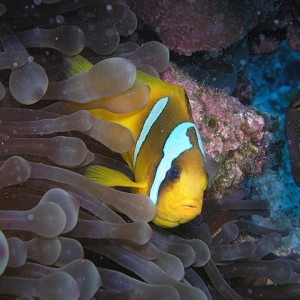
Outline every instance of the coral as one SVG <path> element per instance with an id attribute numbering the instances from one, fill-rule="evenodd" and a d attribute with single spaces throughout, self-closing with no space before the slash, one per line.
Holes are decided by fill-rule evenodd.
<path id="1" fill-rule="evenodd" d="M 141 1 L 129 0 L 129 5 L 134 12 L 147 24 L 153 28 L 160 38 L 170 49 L 182 54 L 189 55 L 196 51 L 224 49 L 243 38 L 249 30 L 256 11 L 255 1 L 216 1 L 218 0 L 210 1 L 205 0 L 195 1 L 178 1 L 174 0 L 160 1 L 156 0 L 152 1 Z"/>
<path id="2" fill-rule="evenodd" d="M 286 39 L 292 48 L 299 51 L 299 1 L 295 0 L 276 1 L 270 0 L 272 1 L 257 1 L 257 13 L 252 26 L 253 27 L 249 35 L 249 52 L 257 54 L 269 53 L 279 49 L 280 42 Z"/>
<path id="3" fill-rule="evenodd" d="M 204 141 L 205 148 L 206 152 L 214 158 L 219 164 L 219 169 L 213 184 L 209 192 L 208 198 L 217 198 L 232 190 L 236 189 L 237 185 L 243 181 L 245 175 L 252 176 L 257 176 L 261 174 L 266 157 L 265 154 L 265 123 L 264 118 L 248 106 L 244 106 L 235 98 L 230 96 L 222 90 L 217 90 L 208 86 L 199 84 L 180 72 L 175 66 L 171 66 L 162 74 L 162 78 L 166 81 L 183 87 L 185 90 L 190 101 L 193 117 Z"/>
<path id="4" fill-rule="evenodd" d="M 244 70 L 242 70 L 242 71 L 238 73 L 238 81 L 236 86 L 232 94 L 232 96 L 233 96 L 239 99 L 240 102 L 245 105 L 250 105 L 252 101 L 254 92 L 253 87 L 251 81 L 247 76 Z"/>
<path id="5" fill-rule="evenodd" d="M 172 50 L 180 54 L 190 55 L 198 51 L 203 51 L 214 52 L 214 51 L 227 48 L 245 37 L 249 40 L 249 51 L 252 53 L 269 53 L 278 49 L 280 40 L 286 39 L 295 50 L 299 49 L 299 2 L 294 0 L 277 1 L 273 0 L 267 1 L 241 1 L 238 3 L 234 1 L 208 1 L 204 0 L 192 1 L 187 0 L 179 2 L 174 0 L 160 1 L 156 0 L 146 1 L 126 0 L 125 2 L 138 16 L 143 22 L 151 27 L 157 34 L 161 41 L 167 45 Z"/>

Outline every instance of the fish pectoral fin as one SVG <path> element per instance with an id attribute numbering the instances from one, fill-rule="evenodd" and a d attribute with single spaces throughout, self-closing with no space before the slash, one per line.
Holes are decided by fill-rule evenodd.
<path id="1" fill-rule="evenodd" d="M 131 180 L 131 179 L 121 172 L 101 166 L 95 165 L 93 166 L 89 166 L 86 170 L 84 175 L 95 182 L 105 186 L 116 187 L 114 186 L 123 187 L 130 187 L 139 188 L 144 187 L 144 183 L 138 183 Z"/>

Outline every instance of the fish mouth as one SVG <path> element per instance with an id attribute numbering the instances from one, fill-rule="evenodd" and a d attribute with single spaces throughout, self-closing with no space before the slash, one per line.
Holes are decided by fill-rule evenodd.
<path id="1" fill-rule="evenodd" d="M 182 201 L 172 206 L 168 207 L 168 210 L 163 210 L 157 214 L 157 215 L 153 220 L 154 223 L 160 227 L 171 228 L 187 222 L 193 219 L 201 213 L 202 203 L 201 201 L 192 199 L 182 199 Z"/>
<path id="2" fill-rule="evenodd" d="M 199 208 L 199 204 L 198 206 L 194 205 L 190 205 L 184 204 L 186 205 L 180 205 L 181 208 L 188 209 L 198 209 Z"/>
<path id="3" fill-rule="evenodd" d="M 193 210 L 195 209 L 199 210 L 200 208 L 200 204 L 199 200 L 197 201 L 196 199 L 195 201 L 191 201 L 187 203 L 181 204 L 178 206 L 181 208 Z"/>
<path id="4" fill-rule="evenodd" d="M 194 218 L 201 213 L 201 203 L 198 201 L 189 201 L 189 202 L 178 205 L 177 208 L 178 216 L 180 216 L 180 223 L 184 223 Z"/>

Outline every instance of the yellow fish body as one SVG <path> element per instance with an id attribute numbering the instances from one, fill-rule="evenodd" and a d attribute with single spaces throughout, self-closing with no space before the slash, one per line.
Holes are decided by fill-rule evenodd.
<path id="1" fill-rule="evenodd" d="M 164 227 L 173 227 L 191 220 L 201 213 L 204 191 L 208 183 L 208 178 L 205 168 L 205 157 L 202 142 L 197 129 L 191 118 L 188 101 L 182 88 L 166 83 L 159 79 L 138 71 L 137 80 L 146 84 L 151 88 L 149 99 L 143 108 L 127 114 L 116 114 L 103 109 L 97 109 L 89 110 L 93 115 L 102 119 L 120 124 L 126 127 L 132 132 L 135 143 L 133 149 L 121 155 L 132 170 L 135 178 L 135 183 L 120 172 L 100 166 L 92 166 L 88 167 L 85 175 L 98 183 L 109 186 L 123 186 L 132 187 L 133 192 L 148 195 L 157 206 L 157 214 L 153 221 L 157 225 Z"/>

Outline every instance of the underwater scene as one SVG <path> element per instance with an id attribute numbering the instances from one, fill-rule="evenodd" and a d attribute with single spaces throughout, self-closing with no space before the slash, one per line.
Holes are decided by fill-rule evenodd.
<path id="1" fill-rule="evenodd" d="M 111 300 L 295 300 L 300 299 L 300 0 L 294 0 L 39 0 L 0 0 L 0 300 L 104 299 Z"/>

